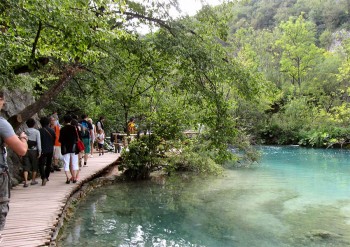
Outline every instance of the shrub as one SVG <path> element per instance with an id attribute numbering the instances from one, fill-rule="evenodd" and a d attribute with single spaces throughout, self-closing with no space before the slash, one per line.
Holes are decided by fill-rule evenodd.
<path id="1" fill-rule="evenodd" d="M 131 142 L 128 147 L 129 151 L 123 151 L 121 158 L 121 163 L 119 167 L 121 171 L 125 170 L 124 175 L 128 178 L 133 180 L 144 179 L 149 178 L 151 172 L 164 162 L 164 158 L 165 148 L 160 137 L 155 135 L 145 135 L 138 139 Z"/>
<path id="2" fill-rule="evenodd" d="M 205 149 L 205 145 L 199 143 L 197 139 L 189 139 L 174 141 L 165 141 L 158 136 L 153 134 L 148 136 L 142 136 L 140 139 L 132 141 L 129 146 L 127 151 L 123 151 L 119 168 L 127 178 L 132 180 L 147 179 L 149 178 L 151 172 L 163 168 L 166 172 L 170 173 L 174 171 L 191 171 L 201 173 L 214 174 L 218 174 L 222 171 L 222 167 L 214 161 L 215 153 L 216 152 Z"/>
<path id="3" fill-rule="evenodd" d="M 214 151 L 206 149 L 204 145 L 199 143 L 197 139 L 189 140 L 185 141 L 184 145 L 179 149 L 175 152 L 171 152 L 167 153 L 167 165 L 164 169 L 169 172 L 174 171 L 190 171 L 199 173 L 214 174 L 219 174 L 222 172 L 222 168 L 217 162 L 216 164 L 214 157 L 218 155 Z"/>

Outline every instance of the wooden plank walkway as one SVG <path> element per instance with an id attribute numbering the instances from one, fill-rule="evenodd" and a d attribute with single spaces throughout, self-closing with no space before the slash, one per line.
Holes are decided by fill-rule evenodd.
<path id="1" fill-rule="evenodd" d="M 119 154 L 113 153 L 106 153 L 102 156 L 98 156 L 98 154 L 94 154 L 94 157 L 88 159 L 87 166 L 82 168 L 79 175 L 79 181 L 75 184 L 72 183 L 68 184 L 65 183 L 66 179 L 64 171 L 56 171 L 50 174 L 49 180 L 44 187 L 41 184 L 41 178 L 38 179 L 39 184 L 35 185 L 30 185 L 25 189 L 21 183 L 11 190 L 10 209 L 7 219 L 4 231 L 2 233 L 4 240 L 0 245 L 6 247 L 25 247 L 48 246 L 51 238 L 68 199 L 75 192 L 85 183 L 91 180 L 98 173 L 106 169 L 119 158 Z"/>

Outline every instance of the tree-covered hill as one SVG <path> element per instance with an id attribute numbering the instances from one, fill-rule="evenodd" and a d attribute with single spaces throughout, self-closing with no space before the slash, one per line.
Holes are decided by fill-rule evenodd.
<path id="1" fill-rule="evenodd" d="M 316 35 L 319 36 L 326 30 L 333 32 L 338 29 L 343 28 L 349 28 L 350 12 L 350 1 L 346 0 L 283 0 L 245 0 L 239 2 L 234 9 L 234 17 L 231 26 L 233 32 L 241 28 L 251 27 L 255 29 L 272 29 L 278 26 L 280 22 L 287 21 L 292 16 L 298 16 L 303 13 L 304 17 L 315 24 L 317 29 Z"/>
<path id="2" fill-rule="evenodd" d="M 237 109 L 237 115 L 244 129 L 248 130 L 259 142 L 275 144 L 297 144 L 322 147 L 337 146 L 345 146 L 349 141 L 350 134 L 349 125 L 349 65 L 348 61 L 349 51 L 350 0 L 290 0 L 282 1 L 260 0 L 252 1 L 238 1 L 230 11 L 232 18 L 230 22 L 230 34 L 228 39 L 233 53 L 245 64 L 254 70 L 274 86 L 270 88 L 274 98 L 269 108 L 263 112 L 242 101 Z M 266 98 L 262 98 L 262 102 L 266 103 Z"/>

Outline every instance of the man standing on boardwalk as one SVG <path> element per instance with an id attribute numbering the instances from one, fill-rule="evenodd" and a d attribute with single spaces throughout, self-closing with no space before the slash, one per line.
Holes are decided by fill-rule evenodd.
<path id="1" fill-rule="evenodd" d="M 28 149 L 27 142 L 28 139 L 25 133 L 23 131 L 18 137 L 15 133 L 12 127 L 4 118 L 0 117 L 0 244 L 2 240 L 1 232 L 5 226 L 6 217 L 9 210 L 10 186 L 10 179 L 8 170 L 7 157 L 7 151 L 5 145 L 6 145 L 10 148 L 16 153 L 21 156 L 25 155 Z M 5 103 L 4 91 L 0 90 L 0 111 Z"/>

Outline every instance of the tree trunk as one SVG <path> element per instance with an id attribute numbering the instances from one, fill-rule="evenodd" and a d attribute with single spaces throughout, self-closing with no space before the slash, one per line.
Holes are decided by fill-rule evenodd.
<path id="1" fill-rule="evenodd" d="M 299 89 L 300 91 L 301 83 L 301 60 L 299 57 L 297 60 L 297 80 Z"/>
<path id="2" fill-rule="evenodd" d="M 32 104 L 28 106 L 19 113 L 10 117 L 8 121 L 13 127 L 16 132 L 21 124 L 47 106 L 51 103 L 52 99 L 54 99 L 64 88 L 70 81 L 81 69 L 78 64 L 73 64 L 75 65 L 70 65 L 66 66 L 61 75 L 58 81 L 40 97 L 37 101 Z"/>
<path id="3" fill-rule="evenodd" d="M 127 131 L 125 131 L 127 134 L 128 135 L 130 134 L 128 128 L 128 119 L 129 107 L 128 109 L 127 105 L 124 104 L 123 106 L 124 110 L 124 120 L 125 130 Z"/>

